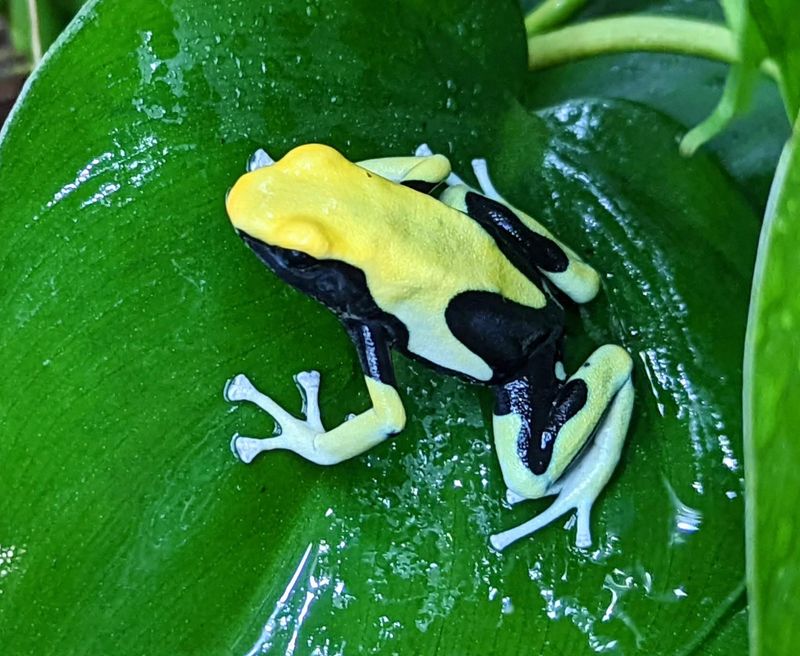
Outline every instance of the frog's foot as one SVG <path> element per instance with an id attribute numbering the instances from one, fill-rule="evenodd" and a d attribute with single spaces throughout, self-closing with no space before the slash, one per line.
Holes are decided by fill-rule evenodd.
<path id="1" fill-rule="evenodd" d="M 521 502 L 526 500 L 526 497 L 518 494 L 511 489 L 507 489 L 506 494 L 506 502 L 510 505 L 514 505 Z"/>
<path id="2" fill-rule="evenodd" d="M 588 548 L 592 543 L 590 528 L 591 507 L 595 499 L 595 494 L 585 498 L 580 494 L 575 495 L 573 490 L 565 490 L 569 482 L 565 480 L 565 489 L 547 509 L 530 520 L 518 526 L 503 532 L 490 536 L 489 540 L 492 547 L 497 551 L 501 551 L 510 544 L 533 533 L 554 521 L 570 510 L 575 509 L 577 513 L 577 523 L 576 544 L 577 548 Z M 518 502 L 525 499 L 516 494 L 514 497 Z M 514 503 L 507 497 L 509 503 Z"/>
<path id="3" fill-rule="evenodd" d="M 590 516 L 592 507 L 614 471 L 626 433 L 633 401 L 633 388 L 629 377 L 614 398 L 589 447 L 561 478 L 554 482 L 546 491 L 546 495 L 558 494 L 555 500 L 546 510 L 519 526 L 491 536 L 490 543 L 495 550 L 500 551 L 513 542 L 534 532 L 554 521 L 571 510 L 576 510 L 577 518 L 576 546 L 581 549 L 591 546 Z"/>
<path id="4" fill-rule="evenodd" d="M 297 373 L 295 380 L 304 398 L 304 413 L 307 421 L 300 420 L 288 413 L 269 397 L 258 391 L 244 374 L 239 374 L 226 383 L 223 394 L 228 402 L 245 401 L 253 403 L 272 416 L 279 428 L 279 433 L 271 438 L 260 439 L 242 436 L 237 434 L 232 437 L 231 449 L 236 456 L 245 463 L 250 463 L 262 451 L 278 449 L 289 449 L 310 459 L 315 450 L 314 440 L 324 429 L 321 422 L 318 401 L 318 394 L 320 378 L 318 371 Z"/>
<path id="5" fill-rule="evenodd" d="M 269 166 L 275 163 L 275 159 L 274 161 L 264 149 L 257 149 L 249 159 L 247 165 L 247 171 L 251 172 L 255 170 Z"/>
<path id="6" fill-rule="evenodd" d="M 481 158 L 471 160 L 471 165 L 476 178 L 477 178 L 480 188 L 484 196 L 501 203 L 508 205 L 507 201 L 501 196 L 495 187 L 488 173 L 488 166 L 486 160 Z"/>

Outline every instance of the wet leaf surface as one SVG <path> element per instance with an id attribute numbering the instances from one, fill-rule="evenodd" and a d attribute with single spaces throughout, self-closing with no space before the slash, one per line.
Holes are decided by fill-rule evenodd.
<path id="1" fill-rule="evenodd" d="M 676 153 L 681 127 L 654 111 L 618 101 L 570 101 L 536 115 L 519 104 L 525 82 L 525 44 L 519 12 L 513 3 L 428 2 L 248 3 L 99 1 L 90 6 L 40 70 L 0 143 L 0 254 L 3 270 L 0 357 L 9 373 L 0 381 L 0 559 L 0 630 L 7 653 L 317 653 L 484 654 L 575 653 L 688 653 L 709 634 L 739 596 L 743 585 L 740 418 L 741 350 L 757 223 L 747 201 L 709 156 L 684 160 Z M 623 462 L 594 511 L 595 547 L 576 551 L 573 532 L 556 525 L 499 556 L 487 549 L 487 534 L 530 517 L 548 501 L 503 508 L 501 476 L 490 447 L 491 394 L 396 359 L 410 423 L 403 434 L 362 457 L 327 470 L 279 452 L 244 467 L 226 448 L 233 431 L 268 434 L 272 422 L 248 408 L 231 408 L 220 397 L 225 379 L 243 370 L 287 408 L 301 407 L 291 374 L 312 367 L 323 372 L 322 415 L 330 426 L 367 404 L 352 347 L 332 316 L 270 275 L 235 238 L 224 214 L 223 197 L 256 146 L 279 156 L 296 144 L 317 140 L 332 144 L 352 158 L 410 153 L 421 141 L 450 156 L 461 173 L 473 156 L 487 157 L 501 192 L 539 217 L 604 273 L 604 294 L 569 320 L 568 370 L 606 340 L 621 343 L 635 355 L 637 407 Z"/>

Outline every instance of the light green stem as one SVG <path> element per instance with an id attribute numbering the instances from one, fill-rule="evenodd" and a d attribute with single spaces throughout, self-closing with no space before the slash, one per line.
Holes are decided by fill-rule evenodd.
<path id="1" fill-rule="evenodd" d="M 734 35 L 726 28 L 718 24 L 697 20 L 651 16 L 622 16 L 594 20 L 565 27 L 549 33 L 528 37 L 529 69 L 535 70 L 601 54 L 638 51 L 670 53 L 696 56 L 728 63 L 737 62 L 739 56 Z M 767 60 L 762 64 L 762 71 L 777 80 L 778 72 L 774 62 Z"/>
<path id="2" fill-rule="evenodd" d="M 39 63 L 42 57 L 42 45 L 37 0 L 28 0 L 27 3 L 29 18 L 32 56 L 34 68 Z"/>
<path id="3" fill-rule="evenodd" d="M 550 28 L 562 23 L 585 5 L 588 0 L 545 0 L 539 6 L 526 16 L 525 21 L 525 25 L 526 31 L 529 37 L 545 31 Z"/>

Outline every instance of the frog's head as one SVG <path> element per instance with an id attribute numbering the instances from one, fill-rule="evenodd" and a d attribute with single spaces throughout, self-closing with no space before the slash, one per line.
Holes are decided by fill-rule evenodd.
<path id="1" fill-rule="evenodd" d="M 273 246 L 301 252 L 318 259 L 324 258 L 329 254 L 330 246 L 326 219 L 335 209 L 336 200 L 331 190 L 336 188 L 337 169 L 348 161 L 335 150 L 327 146 L 316 144 L 309 144 L 295 148 L 278 161 L 274 161 L 265 151 L 259 150 L 249 159 L 248 172 L 239 179 L 226 197 L 226 209 L 232 224 L 239 235 L 249 244 L 254 240 Z"/>

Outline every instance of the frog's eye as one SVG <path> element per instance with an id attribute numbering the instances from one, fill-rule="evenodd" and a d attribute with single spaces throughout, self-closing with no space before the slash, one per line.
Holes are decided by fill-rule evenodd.
<path id="1" fill-rule="evenodd" d="M 304 220 L 294 220 L 281 226 L 279 233 L 279 246 L 302 252 L 321 260 L 328 254 L 330 246 L 328 239 L 319 225 L 315 222 Z"/>
<path id="2" fill-rule="evenodd" d="M 258 149 L 250 157 L 247 164 L 247 172 L 251 172 L 255 170 L 269 166 L 276 162 L 272 159 L 266 151 L 262 149 Z"/>

